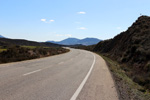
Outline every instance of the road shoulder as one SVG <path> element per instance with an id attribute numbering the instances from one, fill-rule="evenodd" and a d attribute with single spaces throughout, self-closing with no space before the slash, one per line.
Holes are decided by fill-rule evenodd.
<path id="1" fill-rule="evenodd" d="M 77 98 L 76 100 L 119 100 L 118 97 L 117 91 L 112 77 L 110 72 L 107 66 L 107 65 L 103 59 L 103 58 L 96 54 L 95 53 L 96 60 L 93 70 L 87 81 L 84 86 Z"/>

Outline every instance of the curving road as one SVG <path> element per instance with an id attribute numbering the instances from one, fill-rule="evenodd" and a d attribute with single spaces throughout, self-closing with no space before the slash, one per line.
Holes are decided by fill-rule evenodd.
<path id="1" fill-rule="evenodd" d="M 112 78 L 104 60 L 99 56 L 95 54 L 88 51 L 73 49 L 69 49 L 72 50 L 68 53 L 63 54 L 55 56 L 38 59 L 19 62 L 15 63 L 3 64 L 0 65 L 0 100 L 118 100 L 117 92 Z"/>

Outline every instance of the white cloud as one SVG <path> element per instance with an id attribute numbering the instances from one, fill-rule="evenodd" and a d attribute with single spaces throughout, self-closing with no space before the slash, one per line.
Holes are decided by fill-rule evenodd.
<path id="1" fill-rule="evenodd" d="M 78 28 L 78 29 L 82 30 L 86 30 L 88 28 L 82 27 Z"/>
<path id="2" fill-rule="evenodd" d="M 78 12 L 78 14 L 86 14 L 86 12 L 80 11 L 82 12 Z"/>
<path id="3" fill-rule="evenodd" d="M 47 20 L 45 19 L 41 19 L 42 22 L 49 23 L 56 21 L 54 20 L 45 21 Z"/>
<path id="4" fill-rule="evenodd" d="M 47 20 L 45 19 L 41 19 L 41 21 L 45 22 Z"/>
<path id="5" fill-rule="evenodd" d="M 54 22 L 56 20 L 49 20 L 50 22 Z"/>
<path id="6" fill-rule="evenodd" d="M 70 34 L 65 34 L 66 37 L 72 37 L 72 35 Z"/>

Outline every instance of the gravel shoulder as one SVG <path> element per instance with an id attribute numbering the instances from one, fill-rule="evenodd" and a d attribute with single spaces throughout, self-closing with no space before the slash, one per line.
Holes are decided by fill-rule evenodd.
<path id="1" fill-rule="evenodd" d="M 120 68 L 121 65 L 107 57 L 101 55 L 105 60 L 107 65 L 108 65 L 110 71 L 113 77 L 115 83 L 119 98 L 119 100 L 150 100 L 150 95 L 146 93 L 142 92 L 143 88 L 144 87 L 142 87 L 136 83 L 132 81 L 133 80 L 129 78 L 125 73 L 125 71 Z"/>
<path id="2" fill-rule="evenodd" d="M 96 59 L 96 61 L 92 72 L 84 86 L 76 100 L 119 100 L 117 91 L 115 85 L 115 84 L 112 77 L 107 65 L 103 59 L 103 58 L 96 54 L 95 53 Z"/>

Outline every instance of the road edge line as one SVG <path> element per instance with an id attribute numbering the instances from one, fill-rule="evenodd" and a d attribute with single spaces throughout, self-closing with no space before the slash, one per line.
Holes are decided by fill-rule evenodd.
<path id="1" fill-rule="evenodd" d="M 93 55 L 94 59 L 94 60 L 89 71 L 86 76 L 82 82 L 79 86 L 78 88 L 73 95 L 70 100 L 76 100 L 76 99 L 81 91 L 86 82 L 90 75 L 92 71 L 95 64 L 95 60 L 96 60 L 95 56 L 92 52 L 91 54 Z"/>

